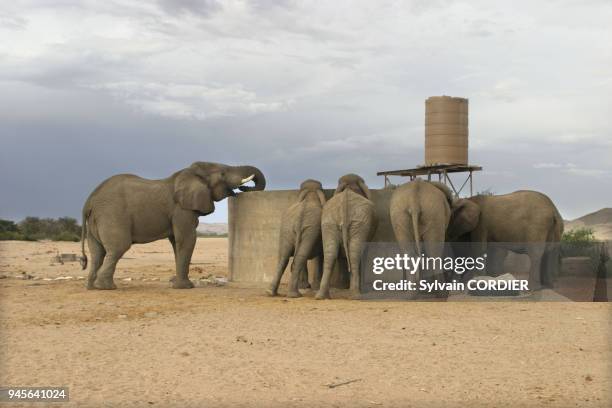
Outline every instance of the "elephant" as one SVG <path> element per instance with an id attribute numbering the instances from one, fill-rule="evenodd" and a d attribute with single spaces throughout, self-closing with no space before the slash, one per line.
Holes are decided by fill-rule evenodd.
<path id="1" fill-rule="evenodd" d="M 389 209 L 390 220 L 399 246 L 402 251 L 413 257 L 419 257 L 423 254 L 429 257 L 444 257 L 446 233 L 450 220 L 453 195 L 449 188 L 442 183 L 425 181 L 417 179 L 396 188 L 391 197 Z M 434 270 L 432 275 L 437 276 L 444 275 L 442 270 Z M 415 272 L 420 276 L 425 270 Z"/>
<path id="2" fill-rule="evenodd" d="M 178 289 L 193 288 L 193 284 L 188 278 L 190 260 L 195 246 L 198 217 L 212 213 L 215 209 L 214 202 L 236 194 L 234 188 L 241 191 L 264 190 L 266 182 L 264 175 L 258 168 L 251 166 L 232 166 L 209 162 L 195 162 L 188 167 L 176 172 L 166 179 L 151 180 L 130 174 L 115 175 L 102 182 L 88 197 L 82 210 L 82 268 L 86 269 L 88 261 L 83 243 L 86 237 L 91 257 L 91 262 L 87 284 L 87 289 L 116 289 L 113 278 L 117 262 L 134 243 L 146 243 L 165 238 L 169 239 L 175 255 L 176 275 L 172 287 Z M 252 180 L 255 186 L 244 185 Z"/>
<path id="3" fill-rule="evenodd" d="M 353 298 L 360 298 L 360 270 L 361 252 L 365 242 L 371 239 L 375 232 L 378 223 L 373 202 L 371 200 L 371 192 L 362 178 L 355 174 L 348 174 L 341 177 L 338 181 L 338 185 L 332 198 L 328 200 L 322 210 L 321 223 L 324 265 L 322 278 L 319 290 L 316 295 L 316 299 L 330 299 L 330 277 L 339 253 L 341 243 L 347 260 L 348 269 L 350 276 L 350 288 Z"/>
<path id="4" fill-rule="evenodd" d="M 539 290 L 542 286 L 553 287 L 555 274 L 559 267 L 560 261 L 559 241 L 563 232 L 563 220 L 555 205 L 548 196 L 536 191 L 523 190 L 503 195 L 478 195 L 454 201 L 448 235 L 451 240 L 468 240 L 472 242 L 473 249 L 476 254 L 486 254 L 489 241 L 497 244 L 491 249 L 494 254 L 491 258 L 503 261 L 508 250 L 529 255 L 530 260 L 529 285 L 530 290 Z"/>
<path id="5" fill-rule="evenodd" d="M 322 208 L 326 202 L 321 183 L 316 180 L 308 179 L 301 183 L 297 201 L 286 210 L 282 217 L 279 240 L 279 259 L 274 279 L 267 292 L 269 296 L 276 296 L 282 276 L 292 255 L 293 259 L 291 270 L 291 277 L 287 297 L 293 298 L 301 296 L 298 285 L 304 288 L 308 287 L 307 259 L 315 259 L 318 267 L 313 274 L 314 278 L 313 287 L 319 287 L 322 254 L 321 221 Z"/>

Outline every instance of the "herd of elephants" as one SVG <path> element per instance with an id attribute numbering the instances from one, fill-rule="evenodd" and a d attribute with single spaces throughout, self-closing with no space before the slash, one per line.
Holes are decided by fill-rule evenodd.
<path id="1" fill-rule="evenodd" d="M 263 173 L 255 166 L 232 166 L 209 162 L 196 162 L 164 179 L 150 180 L 128 174 L 116 175 L 104 181 L 90 195 L 83 206 L 82 237 L 82 268 L 87 268 L 88 260 L 83 246 L 86 238 L 91 259 L 87 285 L 88 289 L 116 289 L 113 278 L 117 262 L 134 243 L 146 243 L 165 238 L 171 242 L 175 254 L 176 276 L 172 282 L 173 288 L 182 289 L 194 287 L 188 277 L 189 267 L 197 236 L 198 217 L 212 213 L 215 208 L 214 203 L 236 194 L 236 189 L 243 192 L 264 190 L 266 183 Z M 530 291 L 552 285 L 560 257 L 557 249 L 563 230 L 563 221 L 553 202 L 544 194 L 533 191 L 519 191 L 503 195 L 478 195 L 467 198 L 456 198 L 444 184 L 417 179 L 394 188 L 389 205 L 389 216 L 399 248 L 433 257 L 442 256 L 439 243 L 459 241 L 471 242 L 484 252 L 487 242 L 513 243 L 507 249 L 528 254 L 530 259 L 529 284 Z M 279 244 L 279 260 L 275 275 L 267 293 L 272 296 L 277 295 L 280 282 L 289 260 L 293 256 L 287 297 L 300 297 L 299 288 L 310 286 L 317 290 L 316 299 L 330 298 L 330 278 L 339 253 L 345 253 L 350 279 L 351 296 L 358 298 L 360 294 L 360 261 L 362 249 L 375 233 L 378 222 L 370 190 L 362 178 L 354 173 L 339 178 L 334 194 L 327 201 L 320 181 L 309 179 L 301 183 L 297 199 L 282 216 Z M 307 260 L 315 258 L 322 264 L 322 276 L 315 276 L 309 285 L 306 269 Z"/>

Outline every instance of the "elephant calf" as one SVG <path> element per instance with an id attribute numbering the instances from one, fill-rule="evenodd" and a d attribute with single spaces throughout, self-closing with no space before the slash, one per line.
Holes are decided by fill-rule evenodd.
<path id="1" fill-rule="evenodd" d="M 316 299 L 330 298 L 330 277 L 342 243 L 350 275 L 350 289 L 354 298 L 358 298 L 360 294 L 360 260 L 363 244 L 374 236 L 377 225 L 377 220 L 374 205 L 371 199 L 371 193 L 364 181 L 360 176 L 353 174 L 347 174 L 340 178 L 333 197 L 323 207 L 321 224 L 324 262 L 323 274 L 319 290 L 316 295 Z"/>
<path id="2" fill-rule="evenodd" d="M 146 243 L 165 238 L 169 239 L 173 247 L 176 263 L 176 277 L 172 284 L 175 289 L 193 288 L 193 283 L 188 279 L 189 265 L 196 241 L 196 229 L 199 217 L 214 212 L 214 202 L 236 194 L 232 191 L 237 188 L 242 191 L 263 190 L 266 182 L 263 173 L 254 166 L 229 166 L 217 163 L 195 162 L 189 167 L 161 180 L 150 180 L 128 174 L 118 175 L 105 180 L 90 194 L 83 208 L 82 235 L 83 270 L 88 266 L 84 248 L 84 241 L 86 236 L 92 260 L 87 285 L 88 289 L 116 289 L 113 278 L 117 262 L 133 243 Z M 254 187 L 244 186 L 252 180 L 256 183 Z"/>
<path id="3" fill-rule="evenodd" d="M 448 233 L 452 240 L 468 237 L 476 248 L 476 252 L 480 254 L 487 251 L 487 243 L 492 242 L 498 243 L 492 249 L 496 254 L 492 258 L 502 261 L 508 250 L 519 253 L 525 253 L 530 257 L 529 290 L 536 290 L 543 286 L 552 286 L 556 270 L 560 264 L 559 243 L 563 230 L 563 220 L 557 209 L 549 197 L 539 192 L 522 190 L 508 194 L 495 196 L 479 195 L 455 201 L 453 213 Z"/>
<path id="4" fill-rule="evenodd" d="M 291 270 L 291 277 L 287 297 L 301 297 L 297 284 L 308 288 L 307 260 L 316 258 L 318 268 L 313 274 L 315 280 L 312 285 L 317 287 L 321 268 L 321 218 L 322 208 L 326 201 L 320 181 L 308 179 L 301 184 L 297 202 L 290 206 L 283 215 L 281 224 L 279 240 L 279 257 L 278 264 L 273 282 L 267 292 L 271 296 L 276 296 L 282 276 L 292 255 L 293 259 Z"/>

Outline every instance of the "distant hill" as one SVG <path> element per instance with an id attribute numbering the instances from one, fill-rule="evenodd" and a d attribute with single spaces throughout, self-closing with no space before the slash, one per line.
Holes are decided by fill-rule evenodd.
<path id="1" fill-rule="evenodd" d="M 228 227 L 227 223 L 200 223 L 197 228 L 197 232 L 201 234 L 208 235 L 226 235 L 228 231 Z"/>
<path id="2" fill-rule="evenodd" d="M 612 240 L 612 208 L 603 208 L 599 210 L 570 221 L 565 221 L 565 230 L 567 231 L 579 228 L 588 228 L 592 229 L 597 239 L 606 240 Z"/>

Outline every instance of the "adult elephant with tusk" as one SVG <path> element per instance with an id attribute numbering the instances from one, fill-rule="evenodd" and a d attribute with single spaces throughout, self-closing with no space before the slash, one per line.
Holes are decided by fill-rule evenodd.
<path id="1" fill-rule="evenodd" d="M 234 188 L 241 191 L 264 190 L 266 182 L 263 172 L 252 166 L 233 166 L 208 162 L 195 162 L 189 167 L 179 171 L 167 178 L 159 180 L 150 180 L 128 174 L 116 175 L 104 181 L 90 194 L 83 208 L 82 237 L 82 268 L 86 268 L 88 264 L 83 242 L 87 238 L 91 261 L 87 285 L 87 289 L 116 289 L 113 278 L 117 262 L 134 243 L 146 243 L 165 238 L 169 239 L 174 250 L 176 265 L 176 277 L 173 282 L 173 288 L 179 289 L 192 288 L 193 284 L 188 278 L 189 266 L 195 245 L 198 217 L 212 213 L 215 209 L 214 202 L 236 194 Z M 251 181 L 255 182 L 253 186 L 243 185 Z"/>

